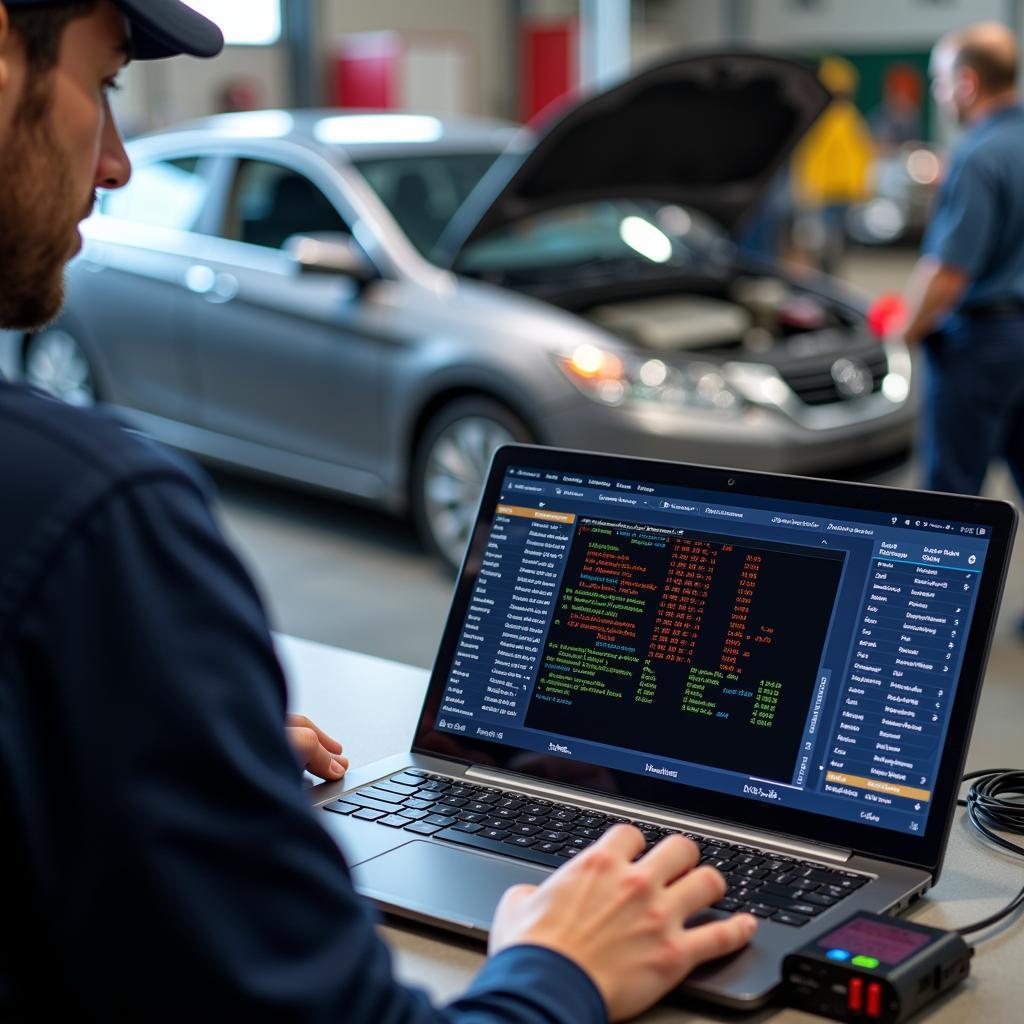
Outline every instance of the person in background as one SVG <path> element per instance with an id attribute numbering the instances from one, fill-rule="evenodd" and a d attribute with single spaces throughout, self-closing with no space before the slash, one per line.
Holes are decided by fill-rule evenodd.
<path id="1" fill-rule="evenodd" d="M 283 729 L 286 686 L 257 593 L 211 515 L 209 486 L 198 471 L 97 411 L 69 407 L 15 383 L 0 383 L 0 779 L 0 869 L 7 880 L 0 937 L 0 1018 L 7 1020 L 229 1020 L 371 1024 L 586 1024 L 632 1017 L 681 981 L 695 965 L 743 947 L 757 924 L 746 914 L 686 928 L 690 916 L 721 899 L 726 885 L 717 870 L 697 866 L 698 847 L 678 834 L 647 852 L 639 829 L 619 825 L 542 884 L 511 889 L 495 913 L 490 958 L 467 993 L 443 1009 L 397 981 L 370 911 L 355 894 L 342 855 L 312 814 Z M 108 102 L 124 63 L 182 53 L 211 57 L 223 45 L 219 29 L 177 0 L 0 0 L 0 328 L 35 329 L 56 317 L 62 303 L 63 266 L 82 246 L 77 224 L 91 211 L 97 190 L 126 184 L 131 169 Z M 337 777 L 337 744 L 301 720 L 294 741 Z"/>
<path id="2" fill-rule="evenodd" d="M 930 69 L 934 96 L 942 109 L 966 130 L 953 152 L 907 292 L 908 319 L 903 333 L 907 343 L 923 347 L 926 375 L 921 428 L 921 450 L 924 486 L 933 490 L 978 494 L 991 461 L 999 456 L 1006 460 L 1018 487 L 1024 492 L 1024 169 L 1024 113 L 1017 94 L 1018 48 L 1012 32 L 1003 25 L 985 22 L 943 38 L 933 50 Z"/>
<path id="3" fill-rule="evenodd" d="M 858 83 L 858 73 L 851 63 L 840 57 L 827 57 L 821 63 L 818 76 L 833 95 L 833 100 L 797 146 L 791 162 L 791 179 L 796 210 L 795 239 L 798 248 L 809 254 L 821 271 L 834 274 L 839 268 L 845 251 L 846 232 L 845 219 L 850 205 L 868 198 L 869 176 L 874 154 L 872 138 L 866 122 L 853 102 Z"/>

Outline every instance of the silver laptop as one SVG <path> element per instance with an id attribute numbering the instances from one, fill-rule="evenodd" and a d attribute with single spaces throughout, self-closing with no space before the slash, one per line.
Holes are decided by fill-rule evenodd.
<path id="1" fill-rule="evenodd" d="M 311 790 L 322 820 L 346 853 L 357 888 L 385 911 L 484 938 L 500 895 L 513 883 L 540 881 L 619 821 L 635 822 L 652 844 L 673 831 L 688 834 L 729 882 L 728 894 L 707 916 L 747 909 L 762 919 L 750 948 L 691 975 L 683 990 L 729 1006 L 749 1009 L 768 1000 L 779 985 L 782 957 L 856 910 L 899 913 L 936 882 L 942 862 L 1016 522 L 1013 506 L 988 500 L 522 446 L 506 446 L 494 456 L 411 751 Z"/>

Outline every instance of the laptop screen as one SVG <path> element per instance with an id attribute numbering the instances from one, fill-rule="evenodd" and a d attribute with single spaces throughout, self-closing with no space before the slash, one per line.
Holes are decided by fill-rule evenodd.
<path id="1" fill-rule="evenodd" d="M 494 480 L 497 491 L 478 531 L 479 561 L 432 715 L 435 732 L 489 743 L 915 836 L 925 833 L 992 532 L 990 523 L 923 517 L 920 503 L 908 499 L 903 510 L 838 506 L 639 478 L 513 461 Z"/>

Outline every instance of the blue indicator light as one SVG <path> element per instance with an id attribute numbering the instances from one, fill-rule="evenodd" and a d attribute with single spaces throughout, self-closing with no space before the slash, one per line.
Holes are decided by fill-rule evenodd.
<path id="1" fill-rule="evenodd" d="M 833 948 L 827 952 L 827 958 L 837 961 L 845 961 L 851 958 L 851 953 L 846 950 L 838 948 Z"/>

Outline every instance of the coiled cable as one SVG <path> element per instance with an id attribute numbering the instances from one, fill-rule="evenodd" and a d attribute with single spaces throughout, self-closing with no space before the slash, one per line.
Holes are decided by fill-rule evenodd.
<path id="1" fill-rule="evenodd" d="M 987 769 L 968 773 L 963 778 L 962 783 L 971 783 L 965 799 L 958 799 L 958 805 L 966 807 L 968 818 L 975 829 L 988 841 L 1020 857 L 1024 857 L 1024 847 L 996 833 L 995 829 L 1024 837 L 1024 771 L 1008 769 Z M 1024 905 L 1024 886 L 1015 897 L 1001 909 L 983 919 L 956 929 L 958 934 L 967 935 L 984 929 L 998 922 Z"/>

